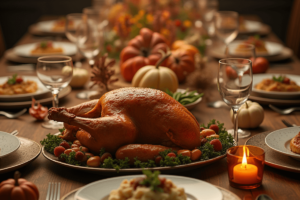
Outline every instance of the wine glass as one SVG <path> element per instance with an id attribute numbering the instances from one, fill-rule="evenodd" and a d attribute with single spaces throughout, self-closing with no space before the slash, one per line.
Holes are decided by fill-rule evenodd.
<path id="1" fill-rule="evenodd" d="M 83 14 L 83 19 L 81 23 L 78 27 L 76 33 L 77 38 L 78 38 L 77 42 L 77 46 L 82 55 L 88 59 L 88 62 L 92 69 L 95 63 L 94 59 L 100 52 L 101 36 L 98 25 L 99 20 L 98 22 L 97 14 L 92 12 L 92 14 L 90 9 L 89 11 L 91 12 L 87 14 Z M 76 97 L 80 99 L 89 99 L 89 97 L 93 94 L 95 94 L 95 91 L 83 91 L 78 93 L 77 93 Z"/>
<path id="2" fill-rule="evenodd" d="M 227 58 L 238 58 L 238 57 L 250 59 L 252 62 L 252 63 L 254 62 L 256 57 L 255 46 L 251 44 L 239 43 L 232 43 L 228 45 L 228 54 Z M 243 138 L 248 136 L 251 134 L 250 131 L 244 130 L 239 128 L 238 131 L 239 138 Z M 238 77 L 241 83 L 240 76 L 234 71 L 231 72 L 235 74 L 233 75 Z M 227 131 L 230 133 L 233 133 L 234 131 L 235 130 L 231 129 Z M 226 69 L 229 70 L 231 69 Z M 227 68 L 229 68 L 228 66 Z"/>
<path id="3" fill-rule="evenodd" d="M 77 46 L 79 50 L 88 60 L 89 65 L 93 68 L 94 62 L 94 57 L 95 57 L 99 54 L 100 50 L 100 46 L 101 38 L 99 26 L 99 15 L 98 11 L 92 8 L 93 7 L 83 8 L 84 15 L 83 13 L 83 19 L 76 31 L 77 41 Z"/>
<path id="4" fill-rule="evenodd" d="M 231 107 L 233 111 L 234 121 L 234 133 L 233 135 L 236 142 L 238 143 L 238 137 L 242 138 L 250 136 L 250 132 L 246 133 L 246 132 L 242 135 L 237 133 L 238 127 L 238 122 L 237 118 L 238 110 L 242 104 L 246 102 L 250 94 L 252 87 L 252 61 L 248 59 L 240 58 L 226 58 L 219 61 L 219 65 L 218 74 L 217 80 L 218 90 L 221 95 L 224 102 Z"/>
<path id="5" fill-rule="evenodd" d="M 58 96 L 60 91 L 61 90 L 66 87 L 67 87 L 72 78 L 73 74 L 73 69 L 72 58 L 67 56 L 46 56 L 42 57 L 39 57 L 37 61 L 37 65 L 36 69 L 37 75 L 39 79 L 45 86 L 47 88 L 52 91 L 53 99 L 53 107 L 58 107 L 59 100 Z M 50 129 L 59 129 L 63 128 L 63 124 L 62 122 L 58 122 L 51 120 L 48 121 L 42 124 L 43 127 Z"/>
<path id="6" fill-rule="evenodd" d="M 231 42 L 237 37 L 238 33 L 239 25 L 238 14 L 237 12 L 229 11 L 218 11 L 220 12 L 216 12 L 214 20 L 215 30 L 216 36 L 224 42 L 226 46 L 225 53 L 226 57 L 228 55 L 227 50 L 228 52 L 228 46 L 230 42 Z"/>
<path id="7" fill-rule="evenodd" d="M 209 37 L 214 36 L 215 33 L 214 20 L 215 13 L 217 12 L 219 3 L 218 4 L 218 0 L 197 0 L 198 7 L 202 15 L 202 19 L 204 27 Z"/>
<path id="8" fill-rule="evenodd" d="M 66 36 L 72 43 L 77 44 L 77 40 L 78 40 L 76 31 L 78 27 L 81 22 L 83 17 L 82 13 L 71 13 L 66 16 L 66 21 L 65 34 Z M 77 61 L 76 60 L 75 66 L 77 67 L 81 67 L 82 65 L 83 64 L 79 61 L 80 57 L 80 54 L 79 54 L 77 45 L 76 44 L 77 51 L 75 56 Z"/>

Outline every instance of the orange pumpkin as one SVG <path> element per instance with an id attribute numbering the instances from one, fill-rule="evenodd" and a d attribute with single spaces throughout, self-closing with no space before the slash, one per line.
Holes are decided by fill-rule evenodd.
<path id="1" fill-rule="evenodd" d="M 172 51 L 172 54 L 167 61 L 167 62 L 166 66 L 172 70 L 174 71 L 177 76 L 179 82 L 181 82 L 185 80 L 187 75 L 195 70 L 195 63 L 194 54 L 193 54 L 186 50 L 182 49 L 177 49 L 179 50 Z"/>
<path id="2" fill-rule="evenodd" d="M 194 46 L 189 44 L 182 40 L 179 40 L 175 41 L 172 45 L 172 50 L 183 49 L 188 51 L 192 54 L 194 55 L 199 53 L 198 49 Z"/>
<path id="3" fill-rule="evenodd" d="M 35 184 L 32 183 L 26 180 L 21 178 L 19 180 L 20 174 L 21 173 L 17 172 L 16 171 L 14 179 L 9 179 L 4 181 L 0 183 L 0 199 L 11 200 L 38 200 L 39 198 L 39 192 Z"/>
<path id="4" fill-rule="evenodd" d="M 161 57 L 160 50 L 166 52 L 168 47 L 165 40 L 163 36 L 146 28 L 142 28 L 140 31 L 140 35 L 136 36 L 136 37 L 129 41 L 128 46 L 123 49 L 120 56 L 121 69 L 121 73 L 125 80 L 131 82 L 136 72 L 142 67 L 148 65 L 155 65 Z"/>

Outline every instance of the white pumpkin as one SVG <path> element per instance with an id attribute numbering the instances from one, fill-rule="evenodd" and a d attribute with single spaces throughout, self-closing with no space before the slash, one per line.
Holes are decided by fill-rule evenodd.
<path id="1" fill-rule="evenodd" d="M 89 74 L 87 70 L 82 68 L 73 68 L 73 76 L 71 82 L 68 84 L 72 87 L 82 87 L 86 84 L 89 79 Z M 69 67 L 67 67 L 65 66 L 62 73 L 65 74 L 70 73 L 72 69 Z"/>
<path id="2" fill-rule="evenodd" d="M 248 101 L 240 107 L 238 111 L 238 127 L 241 128 L 255 128 L 259 126 L 263 121 L 264 117 L 264 111 L 262 107 L 257 103 L 255 102 Z M 233 123 L 233 112 L 231 109 L 230 113 L 232 121 Z"/>
<path id="3" fill-rule="evenodd" d="M 141 68 L 137 71 L 133 78 L 132 82 L 132 86 L 137 87 L 144 87 L 158 89 L 163 91 L 167 91 L 165 90 L 168 89 L 173 92 L 177 92 L 176 91 L 178 87 L 178 80 L 176 74 L 170 69 L 166 67 L 159 66 L 159 67 L 149 65 Z"/>

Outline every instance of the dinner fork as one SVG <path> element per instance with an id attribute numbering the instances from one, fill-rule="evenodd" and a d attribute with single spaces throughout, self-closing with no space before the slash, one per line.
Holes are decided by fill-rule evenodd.
<path id="1" fill-rule="evenodd" d="M 270 104 L 269 103 L 269 107 L 273 110 L 281 114 L 286 114 L 284 115 L 289 114 L 294 111 L 299 110 L 300 110 L 300 107 L 295 107 L 284 109 L 280 109 Z"/>
<path id="2" fill-rule="evenodd" d="M 60 200 L 60 182 L 56 183 L 57 182 L 53 183 L 55 182 L 49 182 L 48 189 L 47 193 L 46 200 Z"/>
<path id="3" fill-rule="evenodd" d="M 28 110 L 25 108 L 19 112 L 14 114 L 2 111 L 0 111 L 0 115 L 3 115 L 7 117 L 8 118 L 12 118 L 10 119 L 16 118 L 20 116 L 26 112 Z"/>
<path id="4" fill-rule="evenodd" d="M 219 108 L 224 106 L 228 107 L 226 103 L 223 101 L 218 100 L 218 101 L 209 102 L 208 101 L 207 106 L 215 108 Z"/>

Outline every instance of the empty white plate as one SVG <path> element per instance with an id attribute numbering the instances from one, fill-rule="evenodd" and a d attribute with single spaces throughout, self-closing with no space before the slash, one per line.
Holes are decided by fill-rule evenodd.
<path id="1" fill-rule="evenodd" d="M 10 154 L 14 152 L 18 149 L 20 145 L 20 141 L 19 141 L 18 137 L 15 136 L 5 132 L 0 131 L 0 158 L 1 158 Z"/>
<path id="2" fill-rule="evenodd" d="M 211 184 L 203 181 L 191 178 L 178 176 L 164 175 L 159 176 L 169 179 L 178 187 L 184 188 L 188 200 L 222 200 L 223 196 L 220 190 Z M 108 200 L 109 195 L 112 190 L 118 189 L 122 181 L 125 179 L 129 180 L 140 177 L 142 177 L 145 175 L 131 175 L 129 176 L 124 176 L 113 178 L 106 179 L 94 182 L 87 185 L 76 192 L 75 196 L 75 200 Z"/>

